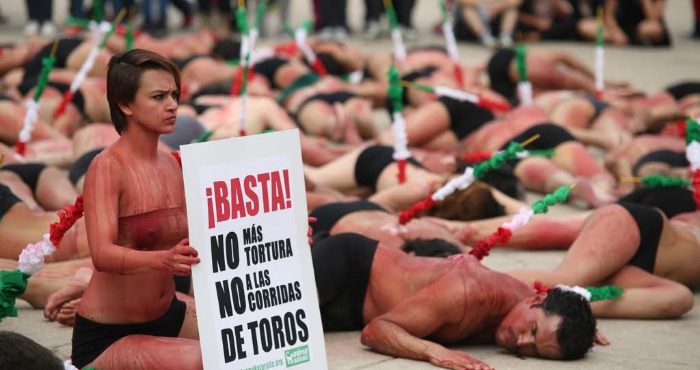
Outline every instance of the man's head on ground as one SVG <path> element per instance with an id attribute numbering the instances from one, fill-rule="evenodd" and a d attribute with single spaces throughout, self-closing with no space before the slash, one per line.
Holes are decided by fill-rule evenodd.
<path id="1" fill-rule="evenodd" d="M 524 300 L 513 307 L 501 322 L 496 332 L 496 342 L 501 346 L 522 356 L 535 357 L 563 360 L 572 360 L 584 357 L 593 345 L 596 333 L 596 320 L 592 313 L 589 302 L 579 294 L 561 289 L 553 289 L 545 293 L 539 293 Z"/>
<path id="2" fill-rule="evenodd" d="M 5 370 L 15 369 L 32 370 L 64 370 L 63 362 L 49 350 L 31 339 L 18 333 L 7 331 L 0 331 L 0 369 Z"/>

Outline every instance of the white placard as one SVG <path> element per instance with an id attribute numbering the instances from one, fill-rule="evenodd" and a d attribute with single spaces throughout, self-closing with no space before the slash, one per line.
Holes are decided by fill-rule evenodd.
<path id="1" fill-rule="evenodd" d="M 220 369 L 327 369 L 326 354 L 311 257 L 307 236 L 307 211 L 298 129 L 181 146 L 190 243 L 200 253 L 201 263 L 193 266 L 192 272 L 203 362 L 205 370 Z"/>

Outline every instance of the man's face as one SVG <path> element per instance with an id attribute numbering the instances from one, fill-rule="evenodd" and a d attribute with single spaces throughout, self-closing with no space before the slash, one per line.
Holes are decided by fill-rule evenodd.
<path id="1" fill-rule="evenodd" d="M 561 317 L 554 315 L 547 316 L 541 307 L 535 305 L 541 302 L 547 294 L 542 293 L 522 301 L 511 310 L 501 322 L 495 334 L 497 344 L 521 356 L 557 359 L 562 357 L 557 337 L 557 329 L 561 321 Z"/>

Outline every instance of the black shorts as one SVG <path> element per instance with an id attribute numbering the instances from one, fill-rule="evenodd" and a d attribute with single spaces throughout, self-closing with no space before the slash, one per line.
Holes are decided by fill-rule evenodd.
<path id="1" fill-rule="evenodd" d="M 336 223 L 342 218 L 351 213 L 361 211 L 372 210 L 387 211 L 377 204 L 363 199 L 356 201 L 331 203 L 320 206 L 313 210 L 309 215 L 311 217 L 315 217 L 317 220 L 312 226 L 315 235 L 321 235 L 328 234 Z"/>
<path id="2" fill-rule="evenodd" d="M 383 170 L 395 161 L 393 158 L 393 148 L 388 146 L 374 145 L 366 148 L 361 152 L 357 159 L 354 171 L 356 183 L 361 186 L 369 187 L 376 191 L 377 182 Z M 417 166 L 422 167 L 420 163 L 413 158 L 408 158 L 407 162 Z"/>
<path id="3" fill-rule="evenodd" d="M 450 129 L 459 140 L 463 139 L 486 123 L 494 120 L 494 115 L 488 110 L 478 106 L 472 102 L 466 101 L 462 101 L 446 96 L 442 96 L 437 99 L 445 108 L 448 112 L 450 121 Z"/>
<path id="4" fill-rule="evenodd" d="M 515 141 L 521 143 L 531 138 L 536 135 L 540 135 L 538 138 L 527 145 L 526 150 L 542 150 L 553 149 L 563 143 L 576 140 L 567 130 L 558 125 L 551 123 L 543 123 L 532 126 L 509 140 L 508 142 L 501 147 L 501 151 L 507 149 L 511 142 Z"/>
<path id="5" fill-rule="evenodd" d="M 365 297 L 370 278 L 372 265 L 378 242 L 360 235 L 351 233 L 347 233 L 332 236 L 314 245 L 311 250 L 316 284 L 323 327 L 324 331 L 347 331 L 360 330 L 364 328 L 363 310 Z"/>
<path id="6" fill-rule="evenodd" d="M 666 88 L 666 91 L 670 93 L 674 98 L 674 99 L 679 100 L 687 96 L 695 94 L 700 94 L 700 82 L 694 81 L 690 81 L 686 82 L 683 82 L 675 84 Z"/>
<path id="7" fill-rule="evenodd" d="M 693 212 L 696 210 L 696 205 L 693 199 L 693 192 L 684 188 L 640 188 L 619 199 L 619 202 L 631 203 L 659 208 L 665 214 L 668 219 L 682 213 Z"/>
<path id="8" fill-rule="evenodd" d="M 186 304 L 174 298 L 169 309 L 159 318 L 149 322 L 133 324 L 104 324 L 93 321 L 76 314 L 75 324 L 72 337 L 72 352 L 71 357 L 74 367 L 81 368 L 92 362 L 114 343 L 124 337 L 137 334 L 165 337 L 177 337 L 184 321 L 186 312 Z"/>
<path id="9" fill-rule="evenodd" d="M 82 155 L 71 165 L 68 176 L 70 181 L 75 185 L 86 173 L 91 163 L 95 157 L 106 148 L 98 148 L 87 152 Z"/>
<path id="10" fill-rule="evenodd" d="M 44 169 L 46 169 L 46 165 L 39 163 L 22 163 L 20 164 L 10 164 L 0 167 L 0 170 L 5 171 L 9 171 L 14 173 L 19 176 L 22 180 L 32 191 L 35 195 L 37 189 L 39 178 Z"/>
<path id="11" fill-rule="evenodd" d="M 632 171 L 635 176 L 638 176 L 640 168 L 644 165 L 651 162 L 661 162 L 673 167 L 686 167 L 690 165 L 684 152 L 673 151 L 673 150 L 662 149 L 650 152 L 641 157 L 635 164 Z"/>
<path id="12" fill-rule="evenodd" d="M 271 57 L 258 62 L 253 67 L 254 72 L 263 76 L 269 81 L 272 89 L 280 89 L 281 87 L 275 83 L 275 78 L 276 72 L 283 66 L 290 62 L 286 59 L 275 57 Z"/>
<path id="13" fill-rule="evenodd" d="M 617 203 L 625 208 L 634 219 L 637 225 L 640 236 L 640 243 L 638 249 L 635 254 L 627 264 L 638 267 L 650 273 L 654 272 L 656 257 L 664 221 L 661 212 L 652 207 L 619 201 Z"/>
<path id="14" fill-rule="evenodd" d="M 17 197 L 12 192 L 10 188 L 0 183 L 0 223 L 5 215 L 16 203 L 21 203 L 21 200 Z"/>
<path id="15" fill-rule="evenodd" d="M 510 48 L 498 49 L 488 62 L 487 68 L 491 89 L 505 97 L 508 101 L 513 102 L 517 101 L 517 83 L 511 80 L 509 71 L 511 63 L 515 57 L 515 51 Z"/>

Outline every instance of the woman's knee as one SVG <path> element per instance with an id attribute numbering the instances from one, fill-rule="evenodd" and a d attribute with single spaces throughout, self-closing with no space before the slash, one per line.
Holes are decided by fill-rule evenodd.
<path id="1" fill-rule="evenodd" d="M 663 36 L 663 27 L 659 21 L 646 20 L 641 22 L 637 28 L 637 35 L 640 40 L 645 41 L 656 41 L 660 40 Z"/>

